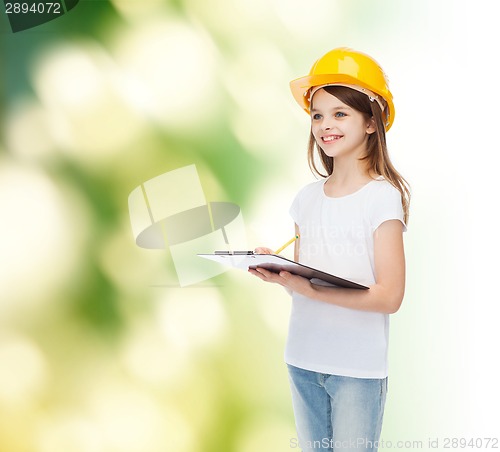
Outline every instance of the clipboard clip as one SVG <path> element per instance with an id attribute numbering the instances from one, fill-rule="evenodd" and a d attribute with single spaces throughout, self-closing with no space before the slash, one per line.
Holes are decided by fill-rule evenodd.
<path id="1" fill-rule="evenodd" d="M 254 252 L 252 251 L 215 251 L 214 254 L 219 255 L 231 255 L 229 256 L 238 255 L 254 255 Z"/>

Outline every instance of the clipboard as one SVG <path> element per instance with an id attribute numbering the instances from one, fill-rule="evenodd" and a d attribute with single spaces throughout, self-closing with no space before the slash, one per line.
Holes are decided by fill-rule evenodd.
<path id="1" fill-rule="evenodd" d="M 254 269 L 258 267 L 264 268 L 275 273 L 282 271 L 287 271 L 293 274 L 305 277 L 315 284 L 365 290 L 369 289 L 368 287 L 313 268 L 293 261 L 278 255 L 270 254 L 255 254 L 250 251 L 219 251 L 212 254 L 198 254 L 198 256 L 207 259 L 229 266 L 247 271 L 250 268 Z"/>

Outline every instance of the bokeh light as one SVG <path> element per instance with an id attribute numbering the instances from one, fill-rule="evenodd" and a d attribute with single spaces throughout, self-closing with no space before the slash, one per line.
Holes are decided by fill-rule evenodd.
<path id="1" fill-rule="evenodd" d="M 173 128 L 180 127 L 201 132 L 204 128 L 204 124 L 217 109 L 217 99 L 214 95 L 216 51 L 208 35 L 179 20 L 156 19 L 141 24 L 130 30 L 125 31 L 115 42 L 115 55 L 117 63 L 126 77 L 134 82 L 132 99 L 136 108 L 149 114 L 155 120 L 166 126 Z"/>
<path id="2" fill-rule="evenodd" d="M 54 303 L 54 297 L 73 274 L 86 232 L 86 225 L 84 221 L 77 224 L 73 216 L 77 208 L 83 210 L 77 199 L 72 199 L 71 194 L 64 195 L 59 191 L 63 186 L 58 186 L 42 171 L 33 167 L 20 165 L 4 157 L 0 167 L 0 204 L 2 208 L 2 220 L 0 224 L 0 247 L 2 251 L 2 258 L 0 262 L 0 284 L 3 300 L 0 306 L 3 318 L 31 315 L 42 315 L 44 309 L 51 308 L 47 305 Z"/>
<path id="3" fill-rule="evenodd" d="M 0 399 L 2 404 L 6 404 L 12 406 L 22 406 L 30 403 L 40 397 L 49 380 L 49 368 L 45 358 L 36 344 L 24 337 L 20 336 L 13 336 L 3 333 L 0 348 L 0 357 L 2 364 L 3 371 L 0 376 Z"/>
<path id="4" fill-rule="evenodd" d="M 116 80 L 116 71 L 110 58 L 99 45 L 90 41 L 78 43 L 64 43 L 41 54 L 33 67 L 34 85 L 39 98 L 45 107 L 50 129 L 59 149 L 72 151 L 74 158 L 90 161 L 98 161 L 113 156 L 136 137 L 142 126 L 139 114 L 131 108 L 121 94 L 120 88 L 124 89 Z"/>

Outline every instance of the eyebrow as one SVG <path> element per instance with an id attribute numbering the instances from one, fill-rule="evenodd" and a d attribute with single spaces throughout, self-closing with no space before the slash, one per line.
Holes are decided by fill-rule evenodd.
<path id="1" fill-rule="evenodd" d="M 343 110 L 347 110 L 351 109 L 351 107 L 345 106 L 339 106 L 331 109 L 333 111 Z M 321 111 L 315 108 L 313 108 L 309 111 L 314 112 L 316 112 Z"/>

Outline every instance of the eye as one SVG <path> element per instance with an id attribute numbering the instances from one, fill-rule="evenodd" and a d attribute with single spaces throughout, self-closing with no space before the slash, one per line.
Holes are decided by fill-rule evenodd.
<path id="1" fill-rule="evenodd" d="M 323 117 L 319 114 L 317 113 L 313 115 L 312 118 L 314 120 L 318 120 L 322 118 Z"/>
<path id="2" fill-rule="evenodd" d="M 340 111 L 339 111 L 337 112 L 336 112 L 334 116 L 336 117 L 340 117 L 339 118 L 347 116 L 346 114 Z"/>

